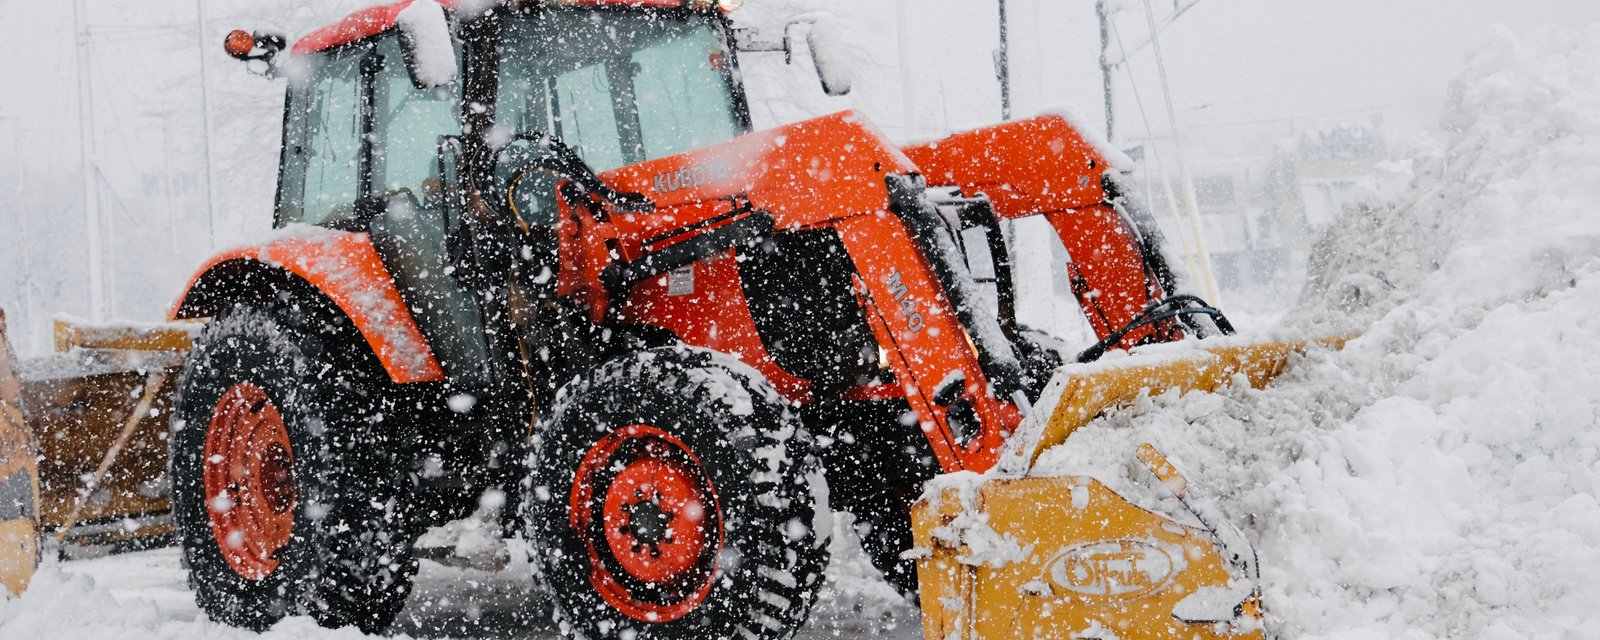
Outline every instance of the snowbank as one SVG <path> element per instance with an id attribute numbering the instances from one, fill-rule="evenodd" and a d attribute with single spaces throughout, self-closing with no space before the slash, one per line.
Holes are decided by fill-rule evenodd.
<path id="1" fill-rule="evenodd" d="M 1362 332 L 1343 352 L 1308 355 L 1271 389 L 1159 398 L 1083 429 L 1046 461 L 1099 475 L 1116 489 L 1138 495 L 1146 480 L 1131 456 L 1137 443 L 1150 440 L 1179 460 L 1259 546 L 1271 621 L 1285 638 L 1569 638 L 1592 636 L 1600 621 L 1600 501 L 1600 176 L 1600 29 L 1599 25 L 1581 33 L 1551 28 L 1520 39 L 1503 30 L 1488 33 L 1454 87 L 1444 121 L 1453 134 L 1447 145 L 1392 168 L 1413 175 L 1412 186 L 1392 202 L 1347 213 L 1319 243 L 1308 288 L 1285 328 L 1311 334 Z"/>

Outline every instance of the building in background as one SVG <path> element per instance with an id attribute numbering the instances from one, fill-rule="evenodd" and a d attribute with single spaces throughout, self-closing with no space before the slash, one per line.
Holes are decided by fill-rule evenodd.
<path id="1" fill-rule="evenodd" d="M 1269 153 L 1232 156 L 1204 156 L 1194 161 L 1194 186 L 1204 239 L 1219 285 L 1226 291 L 1264 290 L 1291 293 L 1297 286 L 1307 253 L 1318 232 L 1335 221 L 1346 206 L 1375 196 L 1375 166 L 1388 158 L 1389 145 L 1385 142 L 1382 117 L 1375 115 L 1367 123 L 1347 122 L 1300 130 L 1278 141 Z M 1194 244 L 1186 215 L 1177 214 L 1162 185 L 1158 150 L 1169 146 L 1159 140 L 1134 146 L 1131 150 L 1140 167 L 1132 176 L 1156 215 L 1160 226 L 1180 255 Z M 1181 192 L 1175 176 L 1168 177 L 1175 200 Z"/>

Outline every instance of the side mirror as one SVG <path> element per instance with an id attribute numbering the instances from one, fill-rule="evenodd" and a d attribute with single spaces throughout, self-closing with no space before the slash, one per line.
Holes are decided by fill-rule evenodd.
<path id="1" fill-rule="evenodd" d="M 843 30 L 832 16 L 824 16 L 814 22 L 807 37 L 807 42 L 815 68 L 824 91 L 827 95 L 836 97 L 846 95 L 851 91 L 853 82 L 852 66 L 848 58 L 848 42 Z"/>
<path id="2" fill-rule="evenodd" d="M 449 84 L 456 80 L 458 63 L 450 25 L 443 8 L 434 0 L 416 0 L 397 15 L 396 22 L 399 28 L 401 46 L 408 72 L 413 83 L 418 89 L 429 89 Z"/>
<path id="3" fill-rule="evenodd" d="M 749 53 L 780 52 L 785 53 L 785 64 L 792 64 L 794 55 L 793 37 L 789 33 L 796 27 L 809 25 L 806 43 L 824 92 L 830 96 L 842 96 L 851 92 L 853 80 L 846 36 L 831 13 L 821 12 L 796 17 L 785 25 L 781 38 L 774 39 L 757 34 L 751 29 L 736 29 L 734 33 L 734 46 L 737 51 Z"/>

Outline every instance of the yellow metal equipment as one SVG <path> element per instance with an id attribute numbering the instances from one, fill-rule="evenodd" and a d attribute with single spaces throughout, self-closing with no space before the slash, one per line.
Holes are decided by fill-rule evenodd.
<path id="1" fill-rule="evenodd" d="M 20 368 L 22 408 L 37 437 L 41 455 L 38 476 L 42 498 L 39 509 L 43 527 L 67 545 L 138 545 L 171 537 L 172 529 L 167 483 L 167 431 L 176 378 L 199 324 L 101 326 L 58 320 L 55 326 L 55 353 L 24 362 Z"/>
<path id="2" fill-rule="evenodd" d="M 1065 442 L 1077 428 L 1148 393 L 1211 391 L 1241 382 L 1261 387 L 1280 375 L 1294 354 L 1314 345 L 1306 341 L 1242 343 L 1221 339 L 1202 347 L 1171 345 L 1087 365 L 1070 365 L 1059 370 L 1033 413 L 1007 441 L 1000 463 L 985 477 L 942 476 L 913 508 L 924 630 L 929 640 L 1171 638 L 1266 638 L 1253 547 L 1161 453 L 1146 444 L 1137 453 L 1154 478 L 1189 509 L 1196 527 L 1136 506 L 1093 477 L 1037 477 L 1031 471 L 1041 452 Z M 0 521 L 0 583 L 14 592 L 24 588 L 38 559 L 38 522 L 71 544 L 120 544 L 169 536 L 165 434 L 175 375 L 198 325 L 107 328 L 57 322 L 55 355 L 30 363 L 19 379 L 8 366 L 0 371 L 0 477 L 25 476 L 33 506 L 27 518 Z M 1314 344 L 1338 348 L 1344 340 L 1326 339 Z M 22 418 L 36 427 L 36 446 Z"/>
<path id="3" fill-rule="evenodd" d="M 1155 479 L 1185 506 L 1200 526 L 1191 526 L 1136 506 L 1091 477 L 1033 477 L 1032 468 L 1042 451 L 1065 442 L 1072 432 L 1109 410 L 1125 406 L 1142 395 L 1172 391 L 1211 391 L 1239 381 L 1262 387 L 1283 372 L 1292 355 L 1307 348 L 1307 342 L 1223 343 L 1219 346 L 1181 351 L 1168 347 L 1099 363 L 1062 367 L 1042 397 L 1059 399 L 1040 406 L 1009 440 L 1001 464 L 986 477 L 940 477 L 913 510 L 925 636 L 931 640 L 979 640 L 1154 638 L 1265 638 L 1254 549 L 1156 448 L 1144 444 L 1137 454 Z M 1344 341 L 1330 338 L 1317 343 L 1336 348 Z"/>
<path id="4" fill-rule="evenodd" d="M 21 593 L 27 586 L 40 558 L 38 509 L 39 489 L 36 444 L 20 410 L 20 384 L 12 365 L 14 359 L 7 339 L 4 313 L 0 310 L 0 593 Z"/>

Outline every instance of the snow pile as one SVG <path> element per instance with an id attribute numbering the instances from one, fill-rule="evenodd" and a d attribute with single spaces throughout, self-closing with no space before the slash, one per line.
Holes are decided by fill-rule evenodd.
<path id="1" fill-rule="evenodd" d="M 1258 545 L 1271 623 L 1286 638 L 1567 638 L 1591 636 L 1600 624 L 1600 501 L 1600 219 L 1600 29 L 1599 25 L 1582 32 L 1549 29 L 1520 40 L 1505 30 L 1490 32 L 1454 87 L 1445 122 L 1453 133 L 1447 146 L 1388 169 L 1412 174 L 1413 186 L 1391 203 L 1348 212 L 1320 244 L 1308 289 L 1285 329 L 1310 334 L 1362 333 L 1340 353 L 1310 353 L 1269 390 L 1156 398 L 1087 427 L 1047 457 L 1054 470 L 1091 473 L 1131 496 L 1148 496 L 1149 477 L 1132 458 L 1137 443 L 1152 441 L 1184 466 Z"/>
<path id="2" fill-rule="evenodd" d="M 510 554 L 502 521 L 503 508 L 506 500 L 504 492 L 492 489 L 480 497 L 477 509 L 467 517 L 427 529 L 414 544 L 414 552 L 417 556 L 452 566 L 493 572 L 505 569 L 510 563 Z"/>
<path id="3" fill-rule="evenodd" d="M 830 563 L 809 621 L 797 638 L 856 638 L 875 637 L 881 640 L 922 637 L 918 610 L 885 581 L 860 546 L 853 515 L 842 511 L 831 523 L 833 534 L 829 539 Z"/>

